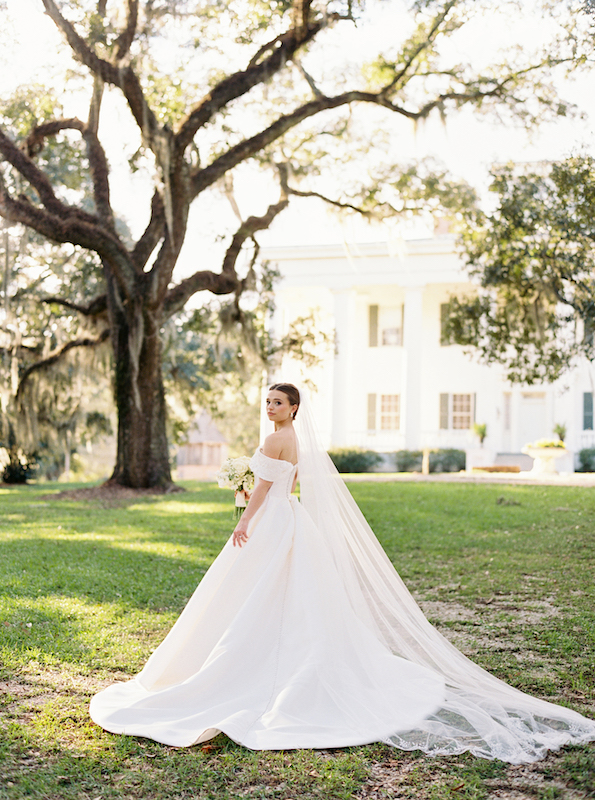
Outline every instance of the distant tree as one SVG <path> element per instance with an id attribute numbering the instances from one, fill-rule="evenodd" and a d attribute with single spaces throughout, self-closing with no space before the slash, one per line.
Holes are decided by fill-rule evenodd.
<path id="1" fill-rule="evenodd" d="M 546 163 L 528 170 L 510 165 L 494 171 L 491 188 L 497 199 L 496 209 L 490 214 L 476 212 L 471 215 L 462 236 L 462 242 L 471 278 L 478 283 L 477 295 L 451 298 L 445 332 L 452 342 L 468 346 L 486 363 L 503 364 L 509 381 L 530 384 L 555 380 L 581 356 L 592 360 L 595 356 L 595 161 L 592 156 L 576 156 L 554 164 Z"/>
<path id="2" fill-rule="evenodd" d="M 397 119 L 416 123 L 435 113 L 445 116 L 466 106 L 531 123 L 569 111 L 553 90 L 549 74 L 555 66 L 571 67 L 582 59 L 580 36 L 562 30 L 537 54 L 519 46 L 476 69 L 444 44 L 475 16 L 495 12 L 490 0 L 418 0 L 402 3 L 403 30 L 395 30 L 394 46 L 363 63 L 345 61 L 337 67 L 327 55 L 332 30 L 351 26 L 363 13 L 363 2 L 351 0 L 223 0 L 217 4 L 196 0 L 130 0 L 114 9 L 104 0 L 82 0 L 71 4 L 42 0 L 46 12 L 62 33 L 77 63 L 76 79 L 86 81 L 90 102 L 87 120 L 41 113 L 26 135 L 15 136 L 0 128 L 0 215 L 12 223 L 20 223 L 52 241 L 83 249 L 101 265 L 102 278 L 90 302 L 56 296 L 54 300 L 92 320 L 106 313 L 113 352 L 115 397 L 118 414 L 118 451 L 112 481 L 133 487 L 168 486 L 171 481 L 166 429 L 166 409 L 162 367 L 164 328 L 198 291 L 240 297 L 254 283 L 258 251 L 256 238 L 287 206 L 291 197 L 323 197 L 337 207 L 371 213 L 370 203 L 403 214 L 425 201 L 436 179 L 430 174 L 409 177 L 383 149 L 377 180 L 340 183 L 344 175 L 353 174 L 352 159 L 373 149 L 369 123 L 360 128 L 362 146 L 353 147 L 353 133 L 360 110 L 373 107 L 385 115 L 379 125 L 387 132 Z M 246 165 L 268 171 L 278 183 L 278 196 L 267 208 L 243 217 L 227 241 L 220 272 L 206 268 L 198 253 L 195 273 L 178 281 L 172 276 L 186 237 L 191 206 L 208 192 L 232 186 Z M 102 110 L 117 92 L 124 99 L 137 128 L 139 149 L 130 166 L 152 175 L 152 200 L 138 198 L 150 210 L 144 233 L 132 242 L 117 227 L 112 208 L 108 160 L 100 136 Z M 82 191 L 70 190 L 50 168 L 48 153 L 55 147 L 81 148 L 94 198 L 90 208 Z M 565 3 L 550 5 L 552 19 L 564 20 Z M 187 68 L 172 69 L 174 42 Z M 335 177 L 317 187 L 315 180 L 323 173 Z M 321 189 L 337 186 L 335 196 Z M 500 2 L 497 12 L 514 5 Z M 363 158 L 357 172 L 366 174 Z"/>

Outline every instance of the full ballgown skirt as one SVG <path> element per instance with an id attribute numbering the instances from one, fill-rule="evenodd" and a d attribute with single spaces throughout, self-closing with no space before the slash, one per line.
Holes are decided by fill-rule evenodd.
<path id="1" fill-rule="evenodd" d="M 345 566 L 341 552 L 334 552 L 311 517 L 290 493 L 297 468 L 289 462 L 271 459 L 258 450 L 250 465 L 257 476 L 272 483 L 265 502 L 249 526 L 249 539 L 242 548 L 233 547 L 230 539 L 203 578 L 175 625 L 135 679 L 110 686 L 92 698 L 90 712 L 94 721 L 110 732 L 147 737 L 172 746 L 187 746 L 207 740 L 222 731 L 237 742 L 255 750 L 336 747 L 383 741 L 405 749 L 421 749 L 431 754 L 454 753 L 470 750 L 480 756 L 520 763 L 543 757 L 546 749 L 595 739 L 595 723 L 572 711 L 520 693 L 477 667 L 456 650 L 426 621 L 419 607 L 403 609 L 403 628 L 387 636 L 378 613 L 371 612 L 369 601 L 377 587 L 366 590 L 366 575 L 355 575 L 353 565 Z"/>

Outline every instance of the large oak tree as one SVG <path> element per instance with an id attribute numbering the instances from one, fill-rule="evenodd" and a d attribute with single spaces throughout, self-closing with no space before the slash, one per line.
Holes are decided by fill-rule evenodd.
<path id="1" fill-rule="evenodd" d="M 519 48 L 475 69 L 452 48 L 442 47 L 477 15 L 499 11 L 506 5 L 478 0 L 418 0 L 402 4 L 401 30 L 394 30 L 394 45 L 362 65 L 336 69 L 325 55 L 332 33 L 357 23 L 366 10 L 354 0 L 222 0 L 216 3 L 197 0 L 79 0 L 73 3 L 39 0 L 65 40 L 89 85 L 89 116 L 39 120 L 20 141 L 0 128 L 0 213 L 8 221 L 30 227 L 53 242 L 68 243 L 96 255 L 102 265 L 103 290 L 88 303 L 53 297 L 85 317 L 106 314 L 115 367 L 115 397 L 119 419 L 117 460 L 112 480 L 132 487 L 167 486 L 171 481 L 166 437 L 161 334 L 164 325 L 199 291 L 238 297 L 253 284 L 257 232 L 266 229 L 287 206 L 291 196 L 323 196 L 314 181 L 331 150 L 337 149 L 345 160 L 349 154 L 351 121 L 371 107 L 383 112 L 382 127 L 397 130 L 401 121 L 419 122 L 434 113 L 444 116 L 465 106 L 518 118 L 528 125 L 544 116 L 567 113 L 549 82 L 554 67 L 574 65 L 581 56 L 576 29 L 551 38 L 541 54 Z M 176 281 L 173 274 L 186 236 L 191 205 L 224 182 L 230 188 L 234 173 L 246 163 L 275 172 L 279 194 L 264 211 L 243 218 L 230 238 L 218 271 L 198 263 L 195 273 Z M 99 134 L 107 87 L 121 94 L 136 125 L 141 149 L 154 166 L 152 198 L 144 232 L 132 243 L 117 230 L 112 207 L 108 159 Z M 430 174 L 419 186 L 410 170 L 384 164 L 376 179 L 327 198 L 339 207 L 358 208 L 368 215 L 375 204 L 396 213 L 409 206 L 402 199 L 410 190 L 413 203 L 426 197 L 436 183 Z M 93 207 L 74 201 L 43 167 L 42 156 L 49 139 L 81 136 L 93 189 Z M 203 65 L 195 85 L 159 69 L 159 44 L 168 37 Z M 240 257 L 251 246 L 255 252 L 246 275 L 239 270 Z M 330 132 L 333 146 L 318 145 Z"/>

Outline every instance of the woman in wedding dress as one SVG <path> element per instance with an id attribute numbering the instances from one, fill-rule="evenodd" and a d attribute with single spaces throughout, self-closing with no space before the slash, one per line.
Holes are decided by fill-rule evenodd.
<path id="1" fill-rule="evenodd" d="M 148 737 L 171 746 L 191 746 L 223 732 L 235 741 L 255 750 L 340 747 L 382 741 L 406 750 L 420 749 L 433 756 L 469 751 L 482 757 L 520 763 L 541 759 L 548 749 L 595 740 L 595 720 L 514 690 L 467 659 L 430 625 L 398 576 L 321 445 L 307 400 L 293 384 L 274 384 L 267 397 L 267 414 L 276 427 L 250 462 L 258 481 L 244 515 L 166 638 L 134 679 L 110 686 L 91 700 L 90 712 L 94 721 L 110 732 Z M 299 476 L 300 503 L 292 494 Z"/>

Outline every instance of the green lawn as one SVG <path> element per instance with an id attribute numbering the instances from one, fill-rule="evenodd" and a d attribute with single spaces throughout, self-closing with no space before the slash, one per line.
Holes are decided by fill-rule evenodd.
<path id="1" fill-rule="evenodd" d="M 379 745 L 344 750 L 253 753 L 220 736 L 206 746 L 177 750 L 145 740 L 109 735 L 91 723 L 87 715 L 88 698 L 102 686 L 135 673 L 171 625 L 232 529 L 230 493 L 209 484 L 187 483 L 187 493 L 117 500 L 52 500 L 48 495 L 67 488 L 64 484 L 0 489 L 0 798 L 162 799 L 195 798 L 414 798 L 438 800 L 449 798 L 595 798 L 595 746 L 566 749 L 531 767 L 515 767 L 468 757 L 431 759 Z M 592 489 L 501 485 L 356 483 L 349 486 L 396 566 L 433 623 L 472 658 L 515 686 L 595 716 L 595 495 Z"/>

